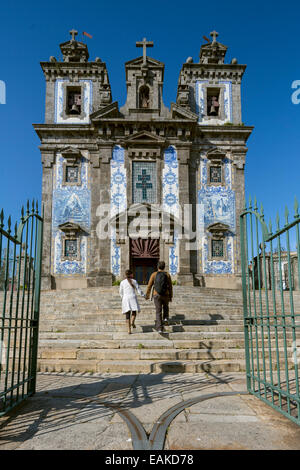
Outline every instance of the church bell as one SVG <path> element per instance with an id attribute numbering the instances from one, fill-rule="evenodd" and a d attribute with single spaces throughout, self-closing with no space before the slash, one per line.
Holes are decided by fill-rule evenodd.
<path id="1" fill-rule="evenodd" d="M 76 104 L 73 104 L 70 111 L 70 114 L 80 114 L 78 107 Z"/>

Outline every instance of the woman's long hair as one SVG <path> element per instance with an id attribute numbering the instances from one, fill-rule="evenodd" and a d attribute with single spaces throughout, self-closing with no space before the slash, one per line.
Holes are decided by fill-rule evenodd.
<path id="1" fill-rule="evenodd" d="M 133 274 L 131 270 L 126 270 L 125 273 L 126 278 L 131 286 L 133 289 L 134 287 L 131 276 Z"/>

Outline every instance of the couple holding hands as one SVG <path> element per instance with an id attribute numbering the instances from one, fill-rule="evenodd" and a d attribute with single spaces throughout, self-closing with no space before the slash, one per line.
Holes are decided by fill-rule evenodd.
<path id="1" fill-rule="evenodd" d="M 131 334 L 131 328 L 136 328 L 135 321 L 137 312 L 140 312 L 140 307 L 137 298 L 137 293 L 146 299 L 153 298 L 156 310 L 156 317 L 155 328 L 159 333 L 163 333 L 164 329 L 163 325 L 168 325 L 169 313 L 169 302 L 172 301 L 173 294 L 172 283 L 170 274 L 165 271 L 165 262 L 161 260 L 158 264 L 158 271 L 152 273 L 147 286 L 146 295 L 142 292 L 137 282 L 133 277 L 133 272 L 127 269 L 125 273 L 126 277 L 120 284 L 120 295 L 122 299 L 122 313 L 126 315 L 126 321 L 128 329 L 128 334 Z"/>

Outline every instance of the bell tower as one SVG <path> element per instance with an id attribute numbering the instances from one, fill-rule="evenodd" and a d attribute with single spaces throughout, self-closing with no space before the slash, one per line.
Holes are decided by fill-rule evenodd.
<path id="1" fill-rule="evenodd" d="M 152 116 L 154 117 L 161 116 L 167 116 L 169 110 L 164 106 L 162 96 L 164 76 L 164 64 L 154 59 L 147 56 L 147 48 L 155 46 L 152 41 L 147 41 L 145 37 L 142 41 L 136 42 L 136 47 L 143 47 L 143 56 L 129 61 L 125 65 L 126 73 L 127 99 L 125 105 L 120 108 L 120 112 L 126 116 L 130 115 L 140 120 L 147 119 Z"/>

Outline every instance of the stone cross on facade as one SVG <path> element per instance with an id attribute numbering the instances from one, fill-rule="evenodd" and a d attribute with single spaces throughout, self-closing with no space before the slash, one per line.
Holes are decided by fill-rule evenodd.
<path id="1" fill-rule="evenodd" d="M 216 40 L 217 36 L 218 38 L 219 33 L 215 31 L 214 31 L 210 33 L 210 37 L 211 35 L 213 39 L 212 43 L 218 42 Z"/>
<path id="2" fill-rule="evenodd" d="M 147 47 L 153 47 L 154 45 L 153 41 L 147 41 L 145 37 L 143 40 L 143 41 L 136 42 L 136 47 L 143 47 L 143 65 L 147 64 L 146 63 L 146 59 Z"/>
<path id="3" fill-rule="evenodd" d="M 77 31 L 73 29 L 70 31 L 69 31 L 72 37 L 72 41 L 75 41 L 75 36 L 79 35 L 78 34 L 78 31 Z"/>

